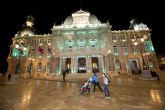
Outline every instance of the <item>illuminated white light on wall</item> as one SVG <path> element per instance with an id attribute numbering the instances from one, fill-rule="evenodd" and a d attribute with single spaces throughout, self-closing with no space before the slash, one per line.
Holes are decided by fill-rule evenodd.
<path id="1" fill-rule="evenodd" d="M 16 43 L 15 48 L 19 48 L 19 44 L 18 46 Z"/>
<path id="2" fill-rule="evenodd" d="M 29 21 L 27 21 L 26 24 L 27 26 L 32 27 L 33 25 L 33 23 Z"/>
<path id="3" fill-rule="evenodd" d="M 28 49 L 25 47 L 22 49 L 25 51 Z"/>
<path id="4" fill-rule="evenodd" d="M 111 53 L 111 49 L 110 51 L 109 49 L 107 53 Z"/>

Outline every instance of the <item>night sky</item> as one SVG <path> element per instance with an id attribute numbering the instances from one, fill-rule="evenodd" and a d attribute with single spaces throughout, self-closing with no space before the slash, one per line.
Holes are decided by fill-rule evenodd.
<path id="1" fill-rule="evenodd" d="M 35 19 L 34 27 L 36 28 L 36 34 L 46 34 L 51 33 L 51 28 L 53 27 L 54 21 L 58 25 L 64 22 L 65 18 L 73 13 L 77 11 L 81 8 L 82 10 L 90 12 L 92 14 L 96 15 L 99 20 L 103 23 L 109 21 L 112 26 L 112 30 L 127 30 L 130 24 L 129 21 L 133 18 L 138 19 L 138 21 L 148 25 L 147 26 L 153 31 L 151 36 L 156 53 L 165 53 L 165 44 L 163 44 L 164 37 L 163 32 L 164 26 L 163 28 L 165 18 L 164 15 L 164 8 L 163 3 L 157 0 L 156 2 L 148 1 L 132 0 L 134 1 L 125 1 L 121 0 L 121 1 L 116 0 L 112 1 L 108 0 L 64 0 L 56 1 L 58 0 L 50 1 L 49 0 L 43 1 L 37 1 L 35 2 L 30 0 L 19 2 L 15 0 L 13 2 L 12 0 L 8 1 L 0 3 L 0 19 L 1 23 L 0 30 L 0 72 L 6 71 L 7 64 L 6 61 L 9 51 L 9 45 L 12 43 L 12 39 L 15 35 L 22 27 L 25 22 L 28 15 L 32 15 Z"/>

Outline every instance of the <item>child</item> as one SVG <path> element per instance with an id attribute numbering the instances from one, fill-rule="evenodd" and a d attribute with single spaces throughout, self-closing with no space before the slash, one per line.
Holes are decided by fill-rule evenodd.
<path id="1" fill-rule="evenodd" d="M 90 84 L 89 80 L 86 80 L 86 81 L 82 86 L 80 89 L 81 94 L 82 93 L 87 92 L 85 93 L 90 93 Z"/>

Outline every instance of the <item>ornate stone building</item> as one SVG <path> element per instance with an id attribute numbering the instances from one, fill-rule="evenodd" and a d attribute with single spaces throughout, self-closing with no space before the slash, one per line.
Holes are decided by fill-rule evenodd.
<path id="1" fill-rule="evenodd" d="M 8 59 L 9 66 L 8 67 L 8 73 L 20 73 L 26 75 L 30 73 L 34 76 L 38 74 L 48 75 L 49 73 L 61 74 L 61 71 L 67 68 L 70 70 L 70 74 L 87 74 L 93 71 L 100 72 L 110 72 L 128 74 L 131 72 L 133 73 L 137 73 L 145 67 L 150 69 L 151 68 L 157 68 L 157 60 L 151 39 L 151 30 L 144 24 L 137 24 L 132 21 L 130 29 L 124 30 L 113 31 L 112 26 L 109 22 L 105 23 L 101 23 L 96 16 L 84 11 L 79 10 L 66 18 L 63 24 L 59 25 L 55 25 L 51 28 L 52 34 L 42 35 L 36 35 L 33 27 L 34 19 L 32 16 L 28 16 L 27 20 L 22 29 L 17 33 L 13 39 L 13 43 L 10 47 L 10 51 Z"/>

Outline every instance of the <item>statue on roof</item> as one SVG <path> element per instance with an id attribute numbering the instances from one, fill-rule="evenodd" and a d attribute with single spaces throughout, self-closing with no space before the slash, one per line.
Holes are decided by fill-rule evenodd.
<path id="1" fill-rule="evenodd" d="M 129 22 L 131 23 L 129 29 L 132 30 L 149 30 L 149 29 L 146 24 L 140 23 L 136 20 L 138 19 L 133 19 Z"/>

